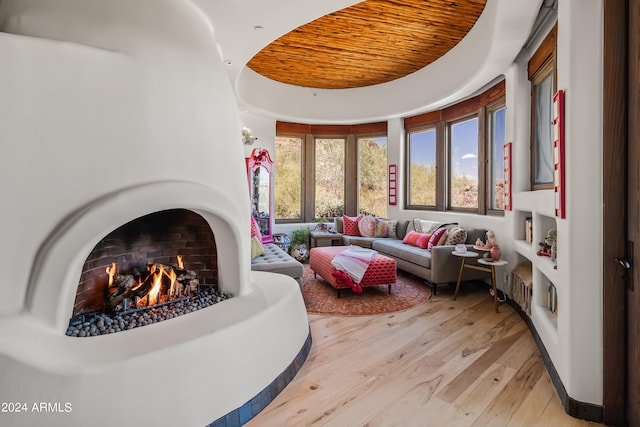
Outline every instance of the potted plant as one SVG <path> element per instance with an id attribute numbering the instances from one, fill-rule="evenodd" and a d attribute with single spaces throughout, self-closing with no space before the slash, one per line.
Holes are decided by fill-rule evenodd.
<path id="1" fill-rule="evenodd" d="M 309 255 L 309 244 L 310 230 L 308 226 L 307 227 L 294 230 L 291 233 L 291 255 L 296 259 L 301 262 L 305 261 Z"/>

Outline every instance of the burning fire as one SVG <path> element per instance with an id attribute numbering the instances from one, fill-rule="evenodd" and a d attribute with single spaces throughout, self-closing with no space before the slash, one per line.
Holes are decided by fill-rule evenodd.
<path id="1" fill-rule="evenodd" d="M 172 266 L 160 264 L 148 264 L 146 272 L 142 275 L 132 274 L 116 274 L 116 264 L 112 263 L 106 270 L 109 280 L 107 289 L 109 297 L 108 305 L 115 311 L 125 311 L 131 308 L 143 308 L 170 302 L 176 299 L 189 297 L 191 291 L 195 291 L 198 284 L 194 271 L 184 269 L 183 256 L 177 255 L 177 266 Z"/>
<path id="2" fill-rule="evenodd" d="M 147 306 L 154 305 L 159 302 L 158 298 L 160 291 L 162 283 L 162 278 L 165 273 L 164 267 L 160 266 L 159 270 L 157 269 L 155 263 L 153 266 L 153 284 L 152 288 L 149 292 L 148 297 Z"/>
<path id="3" fill-rule="evenodd" d="M 109 278 L 108 286 L 110 287 L 113 285 L 114 277 L 116 273 L 116 265 L 114 261 L 109 268 L 108 266 L 106 269 L 106 273 L 108 274 Z"/>

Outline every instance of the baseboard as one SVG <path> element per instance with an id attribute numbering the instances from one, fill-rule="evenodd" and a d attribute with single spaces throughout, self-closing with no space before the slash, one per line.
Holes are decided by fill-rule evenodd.
<path id="1" fill-rule="evenodd" d="M 559 396 L 566 413 L 573 417 L 593 422 L 603 423 L 603 406 L 579 401 L 569 396 L 551 360 L 547 351 L 530 318 L 521 308 L 518 304 L 507 297 L 507 302 L 520 316 L 524 320 L 533 336 L 537 347 L 542 357 L 545 366 L 549 374 L 553 384 Z"/>

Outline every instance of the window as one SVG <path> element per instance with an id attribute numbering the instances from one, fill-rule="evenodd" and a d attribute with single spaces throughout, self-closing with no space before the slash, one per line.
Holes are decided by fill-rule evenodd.
<path id="1" fill-rule="evenodd" d="M 533 190 L 553 188 L 553 149 L 552 126 L 552 112 L 553 96 L 556 90 L 556 51 L 557 29 L 556 24 L 542 42 L 529 61 L 528 66 L 528 77 L 531 83 L 531 146 L 530 150 L 531 158 L 531 186 Z"/>
<path id="2" fill-rule="evenodd" d="M 479 130 L 477 117 L 473 117 L 449 125 L 450 169 L 449 179 L 450 197 L 449 205 L 451 208 L 478 209 L 478 194 L 479 190 L 478 185 L 479 181 L 478 176 L 478 134 Z"/>
<path id="3" fill-rule="evenodd" d="M 437 133 L 435 128 L 431 128 L 408 132 L 408 187 L 407 202 L 408 206 L 417 207 L 417 206 L 436 207 L 436 185 L 437 181 L 436 166 L 436 137 Z"/>
<path id="4" fill-rule="evenodd" d="M 387 189 L 387 122 L 383 122 L 354 125 L 311 125 L 283 122 L 276 122 L 275 183 L 274 187 L 276 223 L 312 222 L 320 219 L 330 221 L 337 216 L 345 215 L 356 216 L 359 212 L 386 217 Z"/>
<path id="5" fill-rule="evenodd" d="M 451 210 L 484 214 L 504 214 L 504 155 L 506 110 L 505 105 L 505 82 L 501 81 L 477 96 L 446 108 L 403 119 L 406 132 L 405 208 L 415 210 Z"/>
<path id="6" fill-rule="evenodd" d="M 536 78 L 532 81 L 532 108 L 534 113 L 532 127 L 532 186 L 534 189 L 545 188 L 551 188 L 553 181 L 553 150 L 552 127 L 552 108 L 554 89 L 553 75 L 549 69 L 543 76 Z"/>
<path id="7" fill-rule="evenodd" d="M 489 123 L 490 129 L 489 148 L 491 163 L 489 173 L 489 210 L 504 210 L 504 146 L 506 142 L 506 107 L 503 106 L 496 109 L 490 109 L 489 114 Z"/>
<path id="8" fill-rule="evenodd" d="M 345 139 L 326 139 L 316 138 L 315 143 L 315 208 L 314 219 L 322 218 L 327 219 L 344 215 L 345 209 Z"/>
<path id="9" fill-rule="evenodd" d="M 358 180 L 359 184 L 358 205 L 358 213 L 368 215 L 373 215 L 379 217 L 386 217 L 387 213 L 387 184 L 388 180 L 387 171 L 387 137 L 358 137 Z"/>
<path id="10" fill-rule="evenodd" d="M 276 160 L 274 188 L 275 198 L 275 218 L 281 219 L 298 220 L 302 219 L 302 182 L 301 178 L 302 164 L 302 155 L 303 139 L 299 137 L 276 137 L 275 145 L 276 153 Z"/>

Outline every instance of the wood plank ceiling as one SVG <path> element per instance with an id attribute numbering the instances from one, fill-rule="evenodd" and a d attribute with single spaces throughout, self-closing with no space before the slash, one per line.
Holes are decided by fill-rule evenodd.
<path id="1" fill-rule="evenodd" d="M 408 75 L 432 63 L 453 48 L 470 30 L 484 9 L 487 0 L 366 0 L 355 5 L 324 16 L 295 29 L 276 40 L 257 53 L 247 64 L 252 70 L 272 80 L 298 86 L 328 89 L 342 89 L 368 86 L 388 82 Z"/>

